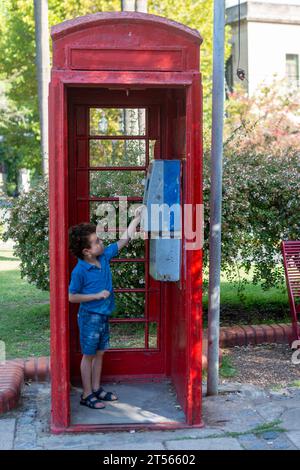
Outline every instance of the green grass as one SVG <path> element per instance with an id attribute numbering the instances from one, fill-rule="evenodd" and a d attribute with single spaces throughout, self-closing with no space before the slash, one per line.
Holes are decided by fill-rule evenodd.
<path id="1" fill-rule="evenodd" d="M 229 378 L 234 377 L 237 373 L 236 369 L 233 366 L 231 362 L 231 359 L 227 356 L 223 355 L 220 370 L 220 376 L 225 378 Z"/>
<path id="2" fill-rule="evenodd" d="M 249 282 L 244 289 L 242 298 L 239 296 L 238 287 L 226 279 L 226 275 L 221 277 L 221 286 L 220 313 L 222 325 L 243 324 L 253 324 L 281 322 L 290 322 L 289 306 L 287 292 L 285 285 L 265 290 L 259 285 L 254 285 Z M 203 297 L 204 323 L 207 324 L 208 296 L 206 292 Z M 243 276 L 250 279 L 250 276 Z"/>
<path id="3" fill-rule="evenodd" d="M 286 432 L 286 429 L 282 427 L 280 427 L 281 421 L 282 420 L 273 420 L 275 421 L 268 422 L 261 425 L 259 425 L 251 430 L 252 433 L 257 435 L 272 431 L 273 432 Z M 246 434 L 249 432 L 245 433 Z"/>
<path id="4" fill-rule="evenodd" d="M 286 429 L 280 426 L 282 420 L 274 420 L 276 421 L 267 422 L 261 425 L 259 425 L 246 431 L 240 432 L 225 432 L 222 434 L 213 434 L 202 436 L 188 436 L 176 438 L 172 438 L 172 440 L 177 440 L 208 439 L 229 437 L 233 437 L 233 438 L 251 434 L 255 434 L 256 436 L 260 436 L 260 435 L 270 431 L 279 433 L 283 433 L 287 431 Z"/>
<path id="5" fill-rule="evenodd" d="M 233 366 L 230 357 L 223 355 L 219 371 L 220 376 L 224 378 L 232 378 L 236 376 L 237 372 L 237 371 Z M 207 370 L 203 370 L 202 376 L 204 380 L 205 379 L 207 378 Z"/>
<path id="6" fill-rule="evenodd" d="M 25 279 L 21 279 L 20 273 L 18 269 L 14 270 L 8 270 L 0 272 L 0 303 L 2 306 L 8 306 L 12 304 L 27 305 L 31 305 L 35 303 L 49 302 L 49 293 L 38 290 L 35 286 L 29 284 Z"/>
<path id="7" fill-rule="evenodd" d="M 7 358 L 18 357 L 24 357 L 32 355 L 49 355 L 49 293 L 41 291 L 29 284 L 25 279 L 21 279 L 19 270 L 17 266 L 17 260 L 11 251 L 0 250 L 0 339 L 6 343 Z M 237 287 L 232 284 L 223 276 L 221 283 L 221 325 L 236 324 L 245 324 L 283 322 L 290 322 L 288 301 L 285 287 L 272 289 L 265 291 L 258 285 L 247 284 L 242 301 L 239 296 Z M 223 377 L 233 377 L 236 373 L 230 362 L 225 355 L 220 372 Z M 204 326 L 206 326 L 206 319 L 208 303 L 208 297 L 206 293 L 203 300 L 204 308 Z M 133 338 L 130 331 L 124 331 L 124 341 L 127 337 L 128 342 L 138 339 Z M 151 340 L 155 341 L 154 334 Z M 135 347 L 135 343 L 130 346 Z M 155 347 L 154 343 L 150 346 Z"/>
<path id="8" fill-rule="evenodd" d="M 16 263 L 17 259 L 12 256 L 12 252 L 4 250 L 0 252 L 0 303 L 1 307 L 0 314 L 0 340 L 5 343 L 5 350 L 7 358 L 23 357 L 49 355 L 49 338 L 50 334 L 49 321 L 49 293 L 40 291 L 35 287 L 29 284 L 25 279 L 21 279 L 20 272 L 16 267 Z"/>
<path id="9" fill-rule="evenodd" d="M 8 307 L 1 309 L 0 318 L 0 339 L 5 342 L 6 358 L 8 359 L 18 357 L 41 356 L 49 356 L 49 338 L 50 334 L 49 321 L 49 305 L 37 305 L 33 306 L 28 306 Z"/>
<path id="10" fill-rule="evenodd" d="M 294 387 L 300 388 L 300 380 L 296 380 L 294 381 L 290 384 L 293 388 Z"/>

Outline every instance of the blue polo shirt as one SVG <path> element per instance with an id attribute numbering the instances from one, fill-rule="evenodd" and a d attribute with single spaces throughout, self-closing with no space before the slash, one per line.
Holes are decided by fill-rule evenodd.
<path id="1" fill-rule="evenodd" d="M 106 247 L 103 253 L 98 258 L 101 268 L 100 268 L 83 260 L 78 258 L 77 264 L 71 274 L 71 280 L 69 286 L 69 293 L 74 294 L 86 294 L 97 293 L 103 290 L 107 290 L 111 292 L 111 295 L 107 298 L 80 303 L 80 309 L 84 309 L 96 313 L 110 315 L 115 308 L 115 304 L 112 280 L 112 276 L 109 263 L 112 257 L 118 256 L 118 247 L 117 242 L 115 242 Z"/>

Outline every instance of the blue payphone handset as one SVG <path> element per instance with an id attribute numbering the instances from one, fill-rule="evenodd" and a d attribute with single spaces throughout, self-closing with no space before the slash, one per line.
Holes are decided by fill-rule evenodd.
<path id="1" fill-rule="evenodd" d="M 178 281 L 180 278 L 181 254 L 181 199 L 180 176 L 180 160 L 155 160 L 150 163 L 145 184 L 144 196 L 143 201 L 144 206 L 142 214 L 141 227 L 144 231 L 150 233 L 150 274 L 154 279 L 162 281 Z"/>

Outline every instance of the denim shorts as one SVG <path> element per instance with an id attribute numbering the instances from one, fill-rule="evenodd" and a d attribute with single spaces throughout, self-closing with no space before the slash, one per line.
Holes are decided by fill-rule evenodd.
<path id="1" fill-rule="evenodd" d="M 82 309 L 80 309 L 78 313 L 78 323 L 80 334 L 80 340 L 81 350 L 82 354 L 91 355 L 95 355 L 98 350 L 103 351 L 109 349 L 109 316 L 92 312 Z"/>

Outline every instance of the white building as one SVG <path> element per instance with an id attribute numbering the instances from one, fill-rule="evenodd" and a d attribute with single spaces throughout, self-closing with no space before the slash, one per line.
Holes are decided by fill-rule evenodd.
<path id="1" fill-rule="evenodd" d="M 300 27 L 300 4 L 296 1 L 277 3 L 273 3 L 261 1 L 248 1 L 240 4 L 240 60 L 239 56 L 238 15 L 238 5 L 226 7 L 227 24 L 231 26 L 232 35 L 231 39 L 232 47 L 232 54 L 226 65 L 226 79 L 228 88 L 232 89 L 237 82 L 241 83 L 236 74 L 238 67 L 245 70 L 247 79 L 242 82 L 251 95 L 263 83 L 269 83 L 276 79 L 282 79 L 286 77 L 291 85 L 299 88 Z"/>

